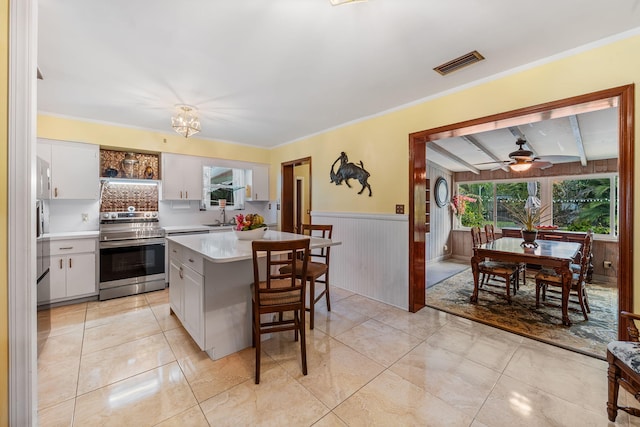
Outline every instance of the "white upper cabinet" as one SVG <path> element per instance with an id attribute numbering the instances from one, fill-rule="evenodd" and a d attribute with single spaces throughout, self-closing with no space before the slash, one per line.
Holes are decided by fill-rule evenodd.
<path id="1" fill-rule="evenodd" d="M 162 166 L 163 198 L 166 200 L 201 200 L 203 189 L 202 166 L 202 160 L 200 157 L 163 153 L 162 156 Z"/>
<path id="2" fill-rule="evenodd" d="M 249 169 L 247 171 L 247 177 L 246 200 L 251 201 L 269 201 L 269 165 L 254 165 Z"/>
<path id="3" fill-rule="evenodd" d="M 99 196 L 99 145 L 38 139 L 37 155 L 50 163 L 51 185 L 51 199 L 97 200 Z"/>

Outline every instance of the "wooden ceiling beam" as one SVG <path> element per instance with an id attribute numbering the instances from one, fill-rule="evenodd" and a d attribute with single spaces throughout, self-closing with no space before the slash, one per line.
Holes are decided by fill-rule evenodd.
<path id="1" fill-rule="evenodd" d="M 506 172 L 510 172 L 510 168 L 506 165 L 505 165 L 503 161 L 505 159 L 501 159 L 495 155 L 488 149 L 479 141 L 472 135 L 468 135 L 466 136 L 462 136 L 462 139 L 468 142 L 480 150 L 495 161 L 497 164 L 501 164 L 500 168 Z"/>
<path id="2" fill-rule="evenodd" d="M 459 157 L 455 155 L 443 148 L 439 146 L 434 142 L 427 143 L 427 150 L 431 150 L 456 162 L 463 166 L 475 174 L 480 174 L 480 170 Z"/>
<path id="3" fill-rule="evenodd" d="M 572 115 L 568 117 L 573 134 L 579 154 L 580 159 L 582 166 L 586 166 L 587 164 L 586 152 L 585 151 L 583 141 L 577 116 L 576 115 Z"/>

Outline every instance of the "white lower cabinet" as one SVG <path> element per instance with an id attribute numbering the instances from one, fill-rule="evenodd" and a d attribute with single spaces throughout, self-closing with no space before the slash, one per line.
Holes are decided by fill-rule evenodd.
<path id="1" fill-rule="evenodd" d="M 183 326 L 201 348 L 204 349 L 204 278 L 202 272 L 203 261 L 202 256 L 188 250 L 178 247 L 170 243 L 169 283 L 170 303 L 171 308 L 181 322 Z"/>
<path id="2" fill-rule="evenodd" d="M 96 239 L 70 239 L 51 241 L 50 274 L 49 289 L 38 287 L 38 304 L 63 301 L 86 296 L 96 295 L 97 291 L 96 266 Z"/>
<path id="3" fill-rule="evenodd" d="M 203 293 L 204 281 L 203 276 L 197 273 L 188 267 L 184 267 L 183 271 L 184 283 L 184 307 L 183 318 L 185 328 L 196 338 L 196 342 L 204 349 L 204 338 L 203 317 L 204 313 L 203 306 Z"/>

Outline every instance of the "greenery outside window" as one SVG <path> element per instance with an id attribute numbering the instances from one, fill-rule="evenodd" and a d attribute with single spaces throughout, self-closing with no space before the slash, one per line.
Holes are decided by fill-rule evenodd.
<path id="1" fill-rule="evenodd" d="M 204 203 L 207 209 L 217 208 L 223 206 L 229 210 L 236 210 L 244 208 L 245 197 L 245 170 L 225 167 L 211 166 L 205 166 L 203 170 L 203 197 Z"/>
<path id="2" fill-rule="evenodd" d="M 458 183 L 455 193 L 475 199 L 475 203 L 467 200 L 464 212 L 454 223 L 454 227 L 461 228 L 476 226 L 482 227 L 486 224 L 493 224 L 496 228 L 513 227 L 520 227 L 519 223 L 513 219 L 509 213 L 507 206 L 524 209 L 527 202 L 551 206 L 551 217 L 543 224 L 558 226 L 558 230 L 575 231 L 586 231 L 590 229 L 597 235 L 617 238 L 618 210 L 618 174 L 595 175 L 581 176 L 540 178 L 536 180 L 507 180 L 491 182 L 472 182 Z"/>

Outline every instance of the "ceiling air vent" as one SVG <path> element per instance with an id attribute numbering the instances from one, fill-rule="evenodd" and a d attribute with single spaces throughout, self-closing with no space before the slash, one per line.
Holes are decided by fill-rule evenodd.
<path id="1" fill-rule="evenodd" d="M 473 64 L 485 59 L 478 51 L 473 51 L 467 54 L 466 54 L 434 68 L 435 71 L 442 75 L 446 75 L 458 70 L 462 68 Z"/>

